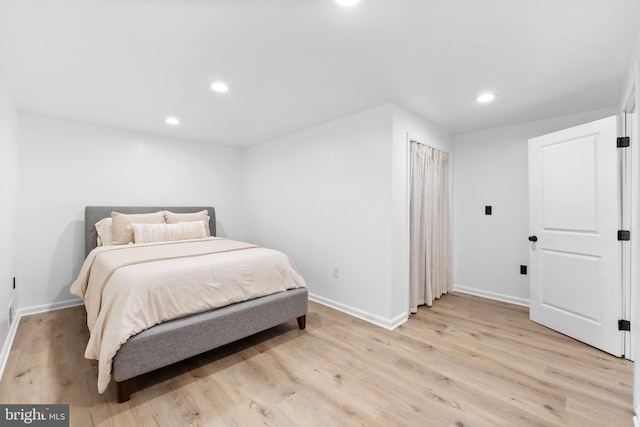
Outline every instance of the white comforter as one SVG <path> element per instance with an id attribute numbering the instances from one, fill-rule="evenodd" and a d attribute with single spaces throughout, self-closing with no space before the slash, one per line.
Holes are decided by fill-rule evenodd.
<path id="1" fill-rule="evenodd" d="M 76 281 L 71 285 L 71 293 L 83 298 L 87 311 L 87 322 L 90 332 L 90 337 L 85 353 L 85 358 L 99 360 L 98 392 L 103 393 L 110 381 L 112 360 L 120 347 L 128 338 L 160 322 L 295 288 L 305 287 L 305 283 L 287 256 L 277 251 L 241 242 L 212 237 L 205 239 L 135 245 L 98 247 L 89 254 Z"/>

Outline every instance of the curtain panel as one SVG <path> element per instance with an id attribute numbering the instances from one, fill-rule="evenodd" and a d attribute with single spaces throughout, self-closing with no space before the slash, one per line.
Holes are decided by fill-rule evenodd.
<path id="1" fill-rule="evenodd" d="M 449 154 L 445 152 L 411 140 L 410 154 L 411 158 L 410 187 L 410 312 L 415 313 L 419 305 L 431 306 L 434 300 L 453 289 L 451 227 L 449 198 Z"/>

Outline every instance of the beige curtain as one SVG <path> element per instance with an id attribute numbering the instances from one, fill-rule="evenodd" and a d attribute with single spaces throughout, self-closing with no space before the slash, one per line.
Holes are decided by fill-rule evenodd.
<path id="1" fill-rule="evenodd" d="M 410 309 L 411 313 L 417 312 L 417 306 L 425 304 L 431 307 L 433 300 L 453 290 L 449 195 L 449 156 L 446 152 L 412 141 L 411 146 L 410 221 Z"/>

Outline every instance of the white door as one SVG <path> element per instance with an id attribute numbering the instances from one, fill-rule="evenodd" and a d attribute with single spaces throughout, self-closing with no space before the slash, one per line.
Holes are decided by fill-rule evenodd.
<path id="1" fill-rule="evenodd" d="M 622 314 L 622 300 L 620 243 L 617 239 L 619 206 L 616 136 L 616 117 L 611 117 L 529 140 L 530 256 L 530 319 L 536 322 L 617 356 L 623 355 L 624 334 L 618 330 L 618 322 Z"/>

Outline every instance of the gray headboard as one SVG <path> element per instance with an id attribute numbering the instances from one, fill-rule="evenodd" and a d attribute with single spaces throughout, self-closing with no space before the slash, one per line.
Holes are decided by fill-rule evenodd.
<path id="1" fill-rule="evenodd" d="M 85 257 L 93 249 L 97 246 L 97 233 L 95 227 L 95 223 L 106 217 L 111 217 L 111 212 L 114 211 L 126 214 L 149 213 L 156 212 L 162 210 L 168 210 L 177 213 L 186 213 L 202 211 L 206 209 L 210 218 L 209 225 L 212 237 L 216 235 L 216 226 L 215 211 L 213 207 L 190 207 L 186 206 L 178 207 L 153 207 L 111 206 L 87 206 L 85 209 Z"/>

